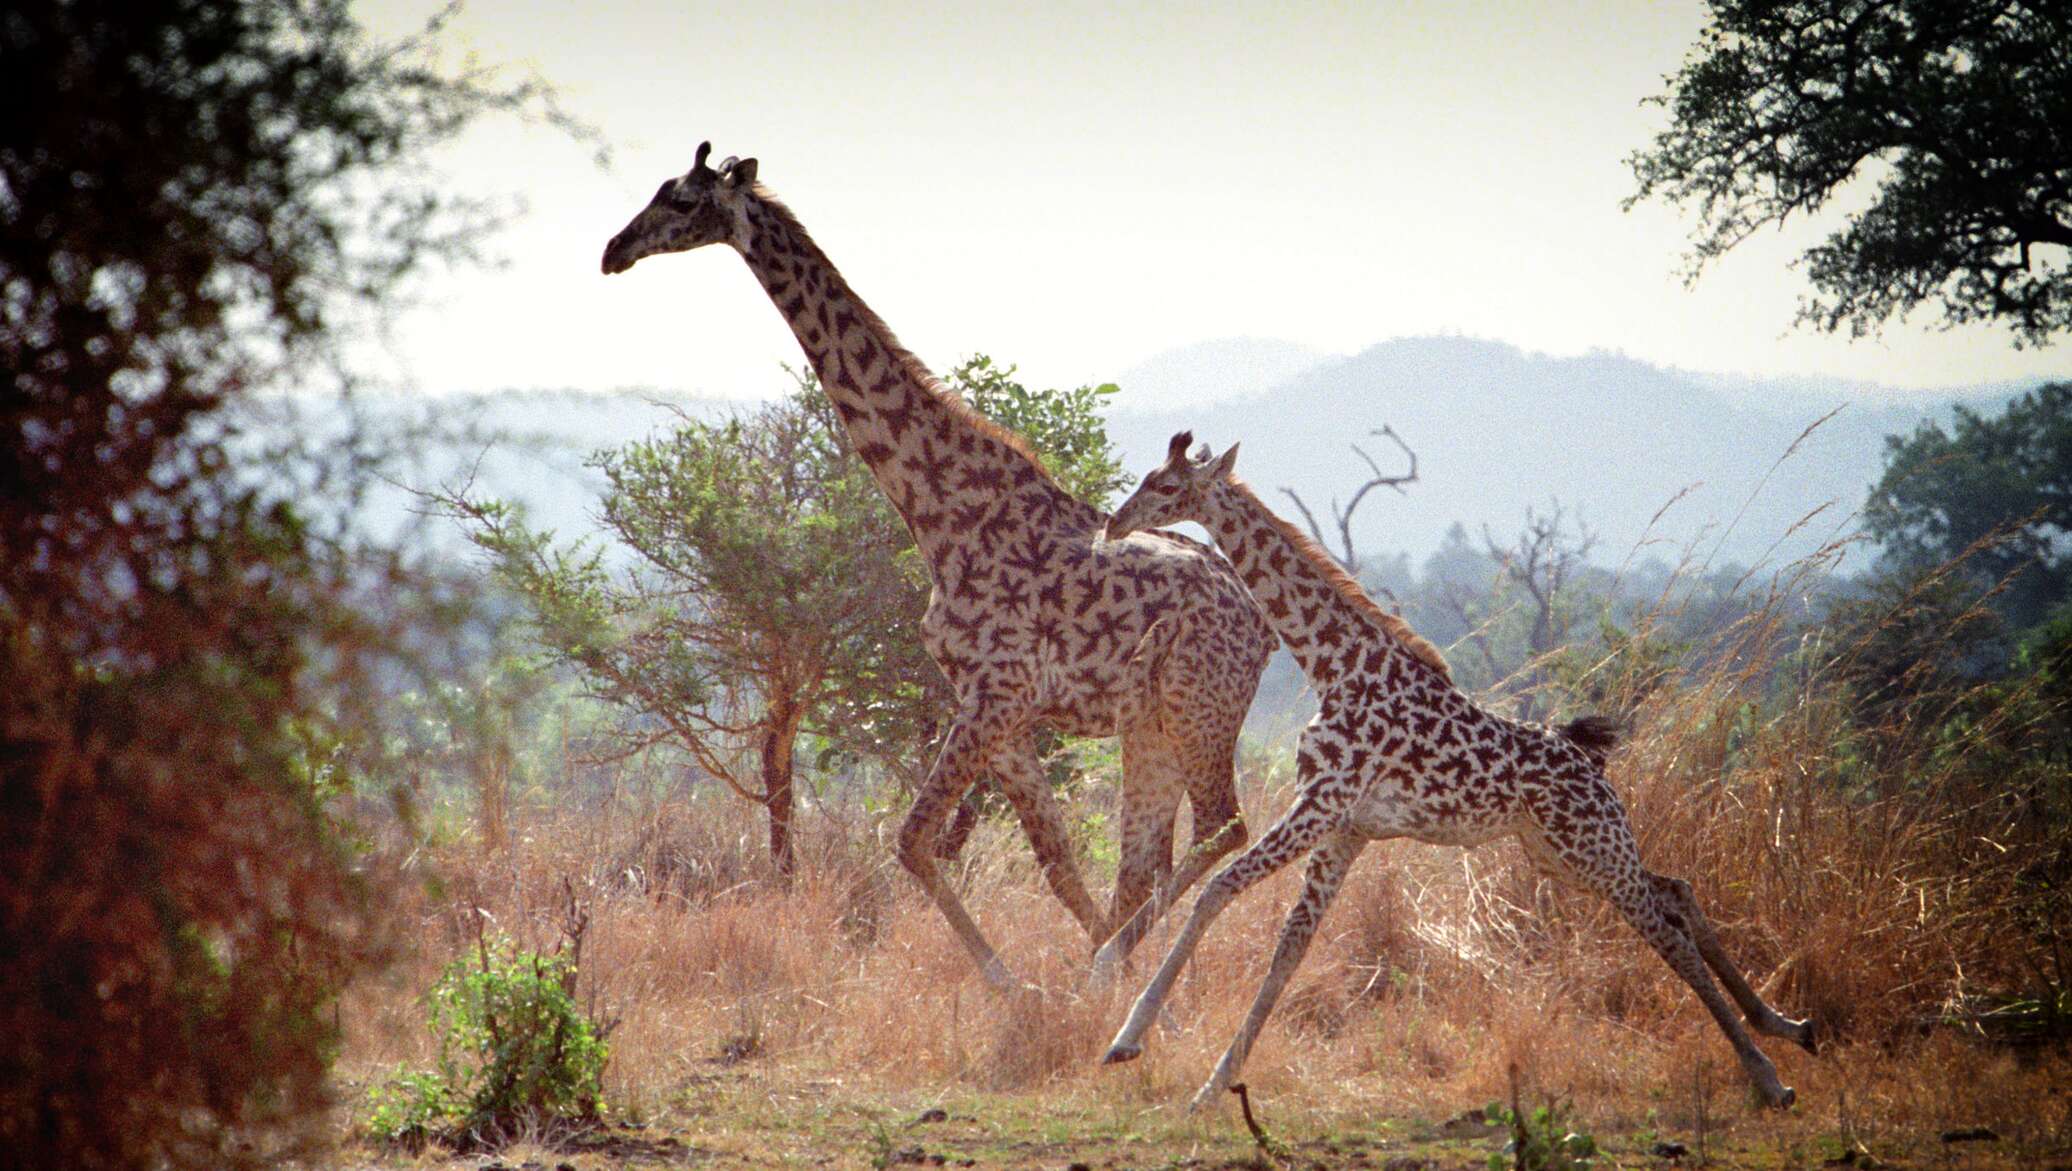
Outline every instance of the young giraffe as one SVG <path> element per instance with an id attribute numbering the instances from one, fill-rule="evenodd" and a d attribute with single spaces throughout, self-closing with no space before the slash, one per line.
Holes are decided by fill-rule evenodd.
<path id="1" fill-rule="evenodd" d="M 1276 950 L 1248 1016 L 1192 1105 L 1201 1107 L 1231 1083 L 1353 861 L 1368 841 L 1398 837 L 1468 847 L 1515 835 L 1543 873 L 1581 884 L 1608 899 L 1698 995 L 1729 1039 L 1760 1094 L 1771 1106 L 1789 1106 L 1794 1098 L 1706 972 L 1711 966 L 1755 1029 L 1815 1049 L 1813 1025 L 1783 1018 L 1759 997 L 1729 960 L 1685 882 L 1644 869 L 1623 806 L 1602 771 L 1615 735 L 1608 721 L 1588 717 L 1556 730 L 1491 715 L 1454 686 L 1438 653 L 1398 618 L 1381 610 L 1312 542 L 1272 512 L 1232 472 L 1236 446 L 1214 461 L 1190 462 L 1185 432 L 1173 438 L 1167 459 L 1112 516 L 1106 534 L 1116 540 L 1151 525 L 1198 521 L 1215 537 L 1320 695 L 1320 712 L 1304 731 L 1297 759 L 1302 790 L 1284 817 L 1205 885 L 1171 950 L 1136 1002 L 1103 1060 L 1122 1062 L 1140 1055 L 1142 1039 L 1210 921 L 1243 890 L 1306 851 L 1310 857 L 1305 890 L 1286 918 Z"/>
<path id="2" fill-rule="evenodd" d="M 1228 564 L 1207 547 L 1166 533 L 1097 544 L 1105 516 L 1062 490 L 1023 443 L 945 390 L 851 289 L 791 213 L 756 182 L 756 159 L 730 159 L 711 169 L 706 142 L 685 175 L 668 180 L 604 250 L 603 272 L 622 273 L 643 257 L 724 242 L 739 253 L 789 323 L 862 459 L 905 522 L 924 559 L 933 589 L 920 634 L 958 699 L 953 724 L 899 834 L 898 857 L 937 905 L 990 982 L 1013 988 L 1012 978 L 938 870 L 935 854 L 940 828 L 967 790 L 989 767 L 1015 809 L 1053 891 L 1097 944 L 1160 886 L 1184 887 L 1246 839 L 1233 777 L 1235 741 L 1272 644 L 1272 634 Z M 1118 875 L 1111 912 L 1103 916 L 1086 892 L 1031 739 L 1037 725 L 1079 736 L 1123 736 L 1124 767 Z M 1161 681 L 1162 704 L 1118 728 L 1118 702 L 1127 662 L 1146 630 L 1163 617 L 1177 633 Z M 1195 846 L 1177 872 L 1172 871 L 1173 823 L 1183 791 L 1193 808 Z M 1113 941 L 1125 953 L 1150 921 L 1140 914 Z"/>

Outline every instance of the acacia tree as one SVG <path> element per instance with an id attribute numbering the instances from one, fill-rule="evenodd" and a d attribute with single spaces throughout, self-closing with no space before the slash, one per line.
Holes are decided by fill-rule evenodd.
<path id="1" fill-rule="evenodd" d="M 1929 302 L 1939 305 L 1946 325 L 1983 321 L 2005 325 L 2020 344 L 2044 345 L 2072 325 L 2072 16 L 2061 3 L 1949 3 L 1942 0 L 1710 0 L 1711 20 L 1665 94 L 1648 100 L 1671 110 L 1672 125 L 1628 160 L 1640 184 L 1625 206 L 1655 197 L 1699 211 L 1690 276 L 1760 229 L 1821 210 L 1848 184 L 1874 184 L 1874 200 L 1801 258 L 1816 294 L 1801 303 L 1799 321 L 1861 337 Z"/>
<path id="2" fill-rule="evenodd" d="M 750 416 L 713 423 L 684 418 L 670 434 L 600 453 L 592 461 L 607 477 L 602 517 L 611 538 L 635 557 L 623 570 L 607 565 L 602 547 L 559 547 L 504 505 L 450 492 L 441 498 L 493 557 L 496 574 L 525 600 L 542 647 L 621 714 L 622 751 L 668 743 L 767 814 L 771 860 L 781 878 L 793 874 L 796 746 L 802 732 L 822 736 L 836 753 L 910 766 L 925 765 L 925 748 L 949 702 L 943 680 L 918 643 L 928 586 L 906 530 L 861 461 L 851 456 L 832 406 L 810 375 L 799 375 L 793 395 Z M 1070 490 L 1101 503 L 1123 480 L 1101 423 L 1098 403 L 1113 387 L 1033 392 L 981 355 L 952 370 L 947 384 L 978 409 L 1027 436 Z"/>
<path id="3" fill-rule="evenodd" d="M 288 1136 L 324 1102 L 323 1073 L 337 1042 L 329 1008 L 343 980 L 381 954 L 364 872 L 324 811 L 342 748 L 368 740 L 366 668 L 389 634 L 353 597 L 396 568 L 379 550 L 357 549 L 238 435 L 241 406 L 259 389 L 337 383 L 339 323 L 377 307 L 432 258 L 465 255 L 484 225 L 473 209 L 408 176 L 425 149 L 492 109 L 526 107 L 537 95 L 436 71 L 431 34 L 399 46 L 368 43 L 342 0 L 171 0 L 145 5 L 79 0 L 11 6 L 0 20 L 0 558 L 0 952 L 0 1144 L 18 1167 L 224 1166 L 266 1159 L 269 1131 Z"/>

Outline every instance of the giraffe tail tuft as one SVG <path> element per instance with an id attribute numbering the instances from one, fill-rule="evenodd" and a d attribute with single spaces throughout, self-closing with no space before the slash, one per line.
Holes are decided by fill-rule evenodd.
<path id="1" fill-rule="evenodd" d="M 1617 723 L 1608 717 L 1593 715 L 1571 721 L 1559 729 L 1561 736 L 1583 750 L 1598 767 L 1602 768 L 1611 750 L 1619 742 L 1620 732 Z"/>

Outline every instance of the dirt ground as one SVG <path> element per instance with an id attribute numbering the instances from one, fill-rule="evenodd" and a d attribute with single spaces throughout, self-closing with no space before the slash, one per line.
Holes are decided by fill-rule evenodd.
<path id="1" fill-rule="evenodd" d="M 1391 1112 L 1380 1103 L 1387 1086 L 1346 1086 L 1331 1105 L 1254 1096 L 1255 1136 L 1236 1101 L 1192 1116 L 1183 1101 L 1148 1106 L 1083 1085 L 1020 1094 L 879 1092 L 821 1071 L 761 1067 L 751 1062 L 696 1075 L 656 1117 L 582 1130 L 524 1135 L 496 1150 L 458 1153 L 437 1147 L 413 1154 L 348 1137 L 333 1158 L 334 1171 L 464 1168 L 474 1171 L 597 1171 L 650 1168 L 856 1168 L 961 1167 L 1071 1171 L 1075 1169 L 1373 1168 L 1379 1171 L 1479 1171 L 1516 1165 L 1510 1128 L 1485 1114 L 1490 1103 L 1466 1102 L 1425 1115 Z M 1590 1163 L 1542 1162 L 1544 1171 L 1593 1168 L 1824 1168 L 2058 1171 L 2072 1166 L 2072 1065 L 2059 1056 L 2029 1067 L 1981 1106 L 1977 1086 L 1950 1087 L 1954 1113 L 1927 1108 L 1893 1112 L 1826 1085 L 1811 1088 L 1789 1112 L 1763 1111 L 1738 1086 L 1723 1084 L 1689 1102 L 1673 1087 L 1629 1101 L 1574 1103 L 1528 1097 L 1519 1103 L 1528 1117 L 1550 1104 L 1559 1111 L 1555 1136 L 1586 1135 L 1590 1146 L 1567 1148 Z M 1880 1056 L 1856 1057 L 1868 1087 Z"/>

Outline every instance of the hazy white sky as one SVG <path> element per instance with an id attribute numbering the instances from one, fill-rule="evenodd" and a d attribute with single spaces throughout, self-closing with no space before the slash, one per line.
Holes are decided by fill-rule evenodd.
<path id="1" fill-rule="evenodd" d="M 1914 387 L 2072 373 L 2072 345 L 2016 352 L 2003 332 L 1898 324 L 1861 343 L 1790 328 L 1802 281 L 1787 266 L 1823 223 L 1750 240 L 1687 291 L 1678 276 L 1690 224 L 1660 205 L 1619 211 L 1633 178 L 1622 160 L 1662 124 L 1663 112 L 1640 104 L 1680 62 L 1703 19 L 1698 3 L 835 4 L 472 0 L 451 41 L 486 63 L 539 71 L 616 149 L 610 173 L 551 130 L 504 127 L 481 131 L 442 159 L 457 188 L 524 197 L 530 212 L 499 242 L 508 267 L 434 282 L 434 306 L 404 317 L 389 356 L 425 390 L 651 385 L 738 398 L 773 395 L 801 354 L 773 307 L 730 250 L 654 258 L 612 279 L 597 271 L 603 243 L 708 138 L 719 155 L 750 155 L 858 291 L 926 362 L 939 369 L 974 351 L 1016 363 L 1036 385 L 1105 381 L 1163 349 L 1227 335 L 1267 335 L 1347 354 L 1394 336 L 1455 330 L 1556 354 L 1611 348 L 1657 364 L 1731 373 L 1825 376 Z M 399 37 L 437 8 L 437 0 L 364 0 L 360 12 L 375 33 Z"/>

